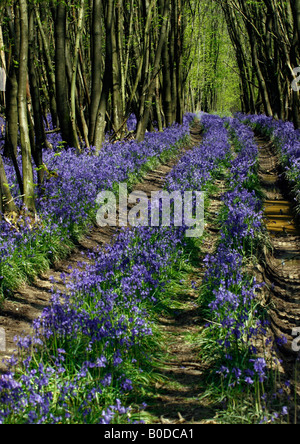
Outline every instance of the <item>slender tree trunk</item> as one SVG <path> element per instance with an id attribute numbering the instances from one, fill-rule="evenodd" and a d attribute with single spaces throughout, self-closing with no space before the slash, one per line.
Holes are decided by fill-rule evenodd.
<path id="1" fill-rule="evenodd" d="M 55 66 L 56 88 L 56 97 L 57 109 L 60 125 L 63 140 L 72 148 L 77 144 L 73 137 L 72 124 L 70 116 L 70 110 L 68 94 L 68 85 L 66 71 L 66 6 L 65 1 L 59 0 L 57 7 L 55 30 L 55 44 L 56 48 L 55 53 Z"/>
<path id="2" fill-rule="evenodd" d="M 139 60 L 138 68 L 133 88 L 132 88 L 130 97 L 127 103 L 127 114 L 131 107 L 133 101 L 138 89 L 139 83 L 141 79 L 142 75 L 144 69 L 144 85 L 147 85 L 148 79 L 146 81 L 145 77 L 147 72 L 147 68 L 145 68 L 147 64 L 146 60 L 149 52 L 149 41 L 150 37 L 149 36 L 151 27 L 151 23 L 153 14 L 153 9 L 155 5 L 155 0 L 151 0 L 151 2 L 148 7 L 145 26 L 143 36 L 144 37 L 143 48 L 142 54 L 140 58 L 137 57 Z M 144 92 L 141 93 L 144 94 Z"/>
<path id="3" fill-rule="evenodd" d="M 119 132 L 118 131 L 121 126 L 121 123 L 124 117 L 124 111 L 122 108 L 122 95 L 121 72 L 121 66 L 122 60 L 120 57 L 121 47 L 118 52 L 116 33 L 117 29 L 116 22 L 116 13 L 117 12 L 113 11 L 112 24 L 110 32 L 111 60 L 112 86 L 112 121 L 113 127 L 115 132 Z"/>
<path id="4" fill-rule="evenodd" d="M 293 16 L 294 26 L 295 31 L 297 31 L 297 39 L 295 35 L 292 44 L 292 52 L 291 50 L 292 58 L 295 63 L 296 68 L 296 60 L 299 56 L 300 32 L 300 0 L 290 0 L 291 7 Z M 300 128 L 300 117 L 299 110 L 300 108 L 299 91 L 292 91 L 292 111 L 294 124 L 297 129 Z"/>
<path id="5" fill-rule="evenodd" d="M 184 83 L 183 74 L 183 60 L 182 45 L 183 41 L 182 26 L 183 26 L 182 21 L 182 0 L 176 0 L 176 33 L 175 50 L 176 72 L 177 94 L 176 120 L 177 123 L 182 124 L 183 122 L 183 94 L 184 88 L 183 81 Z"/>
<path id="6" fill-rule="evenodd" d="M 241 36 L 238 30 L 238 24 L 235 16 L 233 12 L 226 1 L 220 3 L 224 13 L 229 35 L 232 43 L 235 50 L 236 58 L 240 76 L 241 89 L 242 97 L 242 101 L 244 105 L 244 112 L 246 113 L 250 112 L 255 113 L 255 104 L 252 86 L 249 79 L 248 70 L 245 54 L 241 40 Z"/>
<path id="7" fill-rule="evenodd" d="M 20 14 L 20 49 L 19 74 L 18 85 L 19 83 L 18 101 L 20 133 L 22 157 L 23 177 L 23 181 L 24 203 L 29 212 L 35 213 L 35 204 L 34 195 L 35 191 L 31 155 L 31 146 L 28 126 L 27 109 L 27 82 L 28 72 L 27 68 L 28 62 L 28 17 L 27 0 L 19 0 Z"/>
<path id="8" fill-rule="evenodd" d="M 4 156 L 12 159 L 16 174 L 21 194 L 23 195 L 23 182 L 21 174 L 17 160 L 17 154 L 18 136 L 19 128 L 18 121 L 19 123 L 18 108 L 18 86 L 17 75 L 16 70 L 14 64 L 14 60 L 11 60 L 7 81 L 6 88 L 6 128 L 5 137 Z"/>
<path id="9" fill-rule="evenodd" d="M 256 70 L 257 75 L 260 89 L 266 115 L 271 116 L 273 116 L 273 112 L 270 101 L 270 97 L 268 91 L 265 78 L 264 77 L 262 72 L 258 55 L 257 50 L 258 42 L 256 37 L 254 37 L 252 30 L 249 30 L 249 35 L 252 52 L 252 57 L 254 66 Z"/>
<path id="10" fill-rule="evenodd" d="M 116 19 L 117 48 L 116 56 L 116 60 L 118 64 L 119 68 L 119 72 L 120 92 L 119 91 L 120 99 L 120 107 L 119 118 L 120 120 L 119 125 L 124 119 L 125 106 L 126 96 L 125 87 L 126 89 L 125 66 L 125 59 L 126 55 L 125 55 L 124 32 L 124 9 L 123 0 L 118 0 Z M 121 136 L 121 134 L 118 135 Z"/>
<path id="11" fill-rule="evenodd" d="M 160 92 L 160 81 L 158 77 L 157 76 L 156 83 L 156 95 L 155 93 L 156 99 L 155 101 L 156 105 L 156 110 L 158 129 L 161 133 L 163 130 L 162 114 L 163 114 L 162 110 L 162 106 Z"/>
<path id="12" fill-rule="evenodd" d="M 12 158 L 13 154 L 16 158 L 17 153 L 18 137 L 18 84 L 16 72 L 14 65 L 14 62 L 12 62 L 10 67 L 9 74 L 7 79 L 6 88 L 6 124 L 5 143 L 4 156 Z"/>
<path id="13" fill-rule="evenodd" d="M 165 0 L 164 10 L 163 12 L 162 21 L 159 40 L 155 56 L 155 59 L 151 77 L 147 90 L 141 98 L 141 103 L 140 107 L 143 111 L 139 113 L 139 118 L 137 130 L 137 140 L 140 141 L 144 140 L 146 129 L 148 124 L 151 106 L 154 93 L 155 89 L 155 81 L 156 77 L 159 73 L 163 46 L 167 38 L 168 21 L 168 17 L 170 10 L 170 4 L 168 0 Z"/>
<path id="14" fill-rule="evenodd" d="M 34 131 L 35 139 L 33 136 L 33 141 L 31 144 L 32 148 L 32 152 L 37 169 L 38 181 L 40 185 L 43 183 L 44 179 L 43 158 L 42 151 L 46 146 L 47 144 L 40 100 L 40 94 L 39 85 L 36 68 L 35 50 L 36 46 L 34 23 L 34 12 L 31 7 L 29 15 L 29 77 L 34 123 Z"/>
<path id="15" fill-rule="evenodd" d="M 85 0 L 81 0 L 81 5 L 79 11 L 79 16 L 77 26 L 77 31 L 75 45 L 75 55 L 72 69 L 71 92 L 71 117 L 72 129 L 73 133 L 74 147 L 80 152 L 80 147 L 77 134 L 76 119 L 76 82 L 79 56 L 80 44 L 82 33 L 84 19 L 85 5 Z"/>
<path id="16" fill-rule="evenodd" d="M 14 26 L 13 25 L 14 23 L 16 28 L 19 28 L 19 15 L 17 11 L 14 22 L 11 8 L 8 4 L 6 7 L 6 14 L 9 19 L 9 27 L 8 25 L 9 36 L 11 43 L 9 49 L 7 67 L 8 72 L 6 86 L 6 130 L 5 139 L 4 156 L 12 158 L 17 156 L 18 134 L 18 86 L 17 75 L 15 65 L 19 57 L 19 44 Z"/>
<path id="17" fill-rule="evenodd" d="M 92 77 L 90 114 L 89 117 L 89 139 L 92 145 L 96 144 L 95 143 L 95 130 L 97 118 L 101 95 L 102 83 L 101 75 L 102 71 L 102 58 L 101 54 L 102 46 L 102 0 L 93 0 L 92 19 L 92 33 L 91 37 L 92 47 L 91 59 L 92 71 Z"/>
<path id="18" fill-rule="evenodd" d="M 7 75 L 7 69 L 5 55 L 4 49 L 3 34 L 2 30 L 2 26 L 0 23 L 0 61 L 1 67 L 3 71 L 5 78 Z M 3 105 L 5 108 L 6 104 L 6 99 L 5 92 L 1 90 L 1 94 L 3 99 Z M 4 80 L 4 77 L 3 79 L 0 80 Z"/>
<path id="19" fill-rule="evenodd" d="M 163 106 L 166 122 L 165 120 L 165 125 L 168 127 L 172 125 L 174 121 L 173 116 L 172 90 L 171 67 L 169 46 L 170 44 L 169 39 L 165 41 L 162 53 L 162 60 L 163 66 L 162 64 L 163 80 L 163 89 L 162 93 L 163 99 Z M 163 11 L 164 4 L 164 0 L 160 0 L 161 10 Z"/>
<path id="20" fill-rule="evenodd" d="M 113 16 L 113 12 L 114 0 L 108 0 L 105 23 L 106 25 L 106 46 L 105 69 L 103 83 L 100 101 L 98 110 L 96 126 L 95 131 L 94 144 L 96 148 L 96 153 L 100 152 L 105 136 L 106 120 L 107 104 L 110 90 L 111 82 L 112 51 L 111 40 L 111 33 Z"/>
<path id="21" fill-rule="evenodd" d="M 43 53 L 45 58 L 46 66 L 46 72 L 48 81 L 49 89 L 48 87 L 49 95 L 49 104 L 52 118 L 52 122 L 55 127 L 58 123 L 57 109 L 56 100 L 55 73 L 51 57 L 50 49 L 49 40 L 45 32 L 40 16 L 39 9 L 39 5 L 34 5 L 36 19 L 41 37 L 43 44 L 43 49 L 44 49 Z"/>
<path id="22" fill-rule="evenodd" d="M 300 0 L 290 0 L 291 7 L 293 12 L 295 27 L 296 31 L 297 29 L 298 37 L 298 45 L 300 41 Z"/>

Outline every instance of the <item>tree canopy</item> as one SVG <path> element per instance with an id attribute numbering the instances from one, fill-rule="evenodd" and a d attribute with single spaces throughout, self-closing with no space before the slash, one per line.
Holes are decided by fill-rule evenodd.
<path id="1" fill-rule="evenodd" d="M 26 206 L 34 213 L 32 159 L 38 171 L 39 184 L 43 182 L 43 149 L 48 148 L 47 131 L 60 131 L 66 146 L 74 147 L 79 151 L 85 146 L 94 146 L 99 154 L 106 134 L 110 134 L 111 140 L 119 140 L 128 134 L 127 119 L 134 113 L 137 120 L 136 139 L 142 141 L 146 131 L 161 130 L 175 122 L 181 123 L 185 111 L 228 112 L 265 113 L 269 116 L 292 121 L 299 128 L 299 90 L 290 86 L 298 80 L 294 69 L 299 66 L 300 0 L 281 1 L 277 0 L 250 1 L 238 0 L 103 0 L 2 0 L 0 8 L 0 67 L 6 78 L 6 90 L 0 94 L 1 111 L 5 122 L 5 139 L 3 145 L 3 155 L 12 159 Z M 5 172 L 0 163 L 1 190 L 6 202 L 11 202 L 9 191 L 5 185 Z M 19 145 L 22 156 L 22 172 L 17 163 L 17 149 Z M 8 206 L 7 211 L 13 210 L 13 202 Z"/>

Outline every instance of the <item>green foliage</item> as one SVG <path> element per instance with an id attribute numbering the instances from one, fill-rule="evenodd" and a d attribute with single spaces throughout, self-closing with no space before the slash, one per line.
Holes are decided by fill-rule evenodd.
<path id="1" fill-rule="evenodd" d="M 191 91 L 193 92 L 196 109 L 211 112 L 218 112 L 219 115 L 230 115 L 231 113 L 240 109 L 239 93 L 239 77 L 233 48 L 228 33 L 221 7 L 217 3 L 206 0 L 201 2 L 192 2 L 195 14 L 189 14 L 185 38 L 185 54 L 189 55 L 189 59 L 185 63 L 191 65 L 188 82 Z"/>

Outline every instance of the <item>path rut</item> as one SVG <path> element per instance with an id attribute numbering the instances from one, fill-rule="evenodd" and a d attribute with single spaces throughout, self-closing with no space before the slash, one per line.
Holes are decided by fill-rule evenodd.
<path id="1" fill-rule="evenodd" d="M 191 281 L 176 298 L 180 304 L 179 308 L 169 315 L 161 316 L 158 321 L 160 327 L 164 332 L 166 347 L 166 362 L 164 362 L 164 369 L 160 372 L 164 378 L 162 383 L 157 383 L 148 401 L 147 412 L 154 418 L 153 423 L 172 424 L 211 424 L 215 423 L 213 419 L 219 407 L 206 399 L 202 399 L 203 389 L 202 383 L 204 376 L 208 369 L 207 364 L 201 359 L 197 343 L 192 339 L 198 337 L 207 320 L 203 319 L 203 314 L 199 305 L 199 288 L 202 284 L 205 271 L 204 258 L 215 251 L 216 243 L 219 238 L 218 214 L 223 203 L 221 199 L 226 189 L 224 180 L 214 182 L 218 191 L 210 196 L 210 205 L 206 212 L 205 228 L 206 234 L 194 262 L 193 271 L 190 276 Z M 195 290 L 191 289 L 193 280 L 196 286 Z"/>
<path id="2" fill-rule="evenodd" d="M 295 338 L 291 335 L 293 328 L 300 327 L 300 231 L 294 208 L 293 198 L 289 193 L 288 185 L 285 181 L 281 168 L 279 155 L 273 143 L 262 138 L 257 138 L 259 149 L 259 177 L 265 196 L 265 206 L 266 226 L 270 234 L 271 250 L 265 250 L 264 280 L 268 286 L 268 303 L 272 329 L 276 337 L 281 338 L 283 334 L 288 340 L 287 344 L 281 346 L 280 351 L 287 365 L 294 364 L 298 354 L 293 349 L 292 344 Z"/>

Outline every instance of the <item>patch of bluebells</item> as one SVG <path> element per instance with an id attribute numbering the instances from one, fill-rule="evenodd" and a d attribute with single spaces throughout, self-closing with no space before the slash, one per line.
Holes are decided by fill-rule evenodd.
<path id="1" fill-rule="evenodd" d="M 168 270 L 181 252 L 184 236 L 184 229 L 139 227 L 131 231 L 124 230 L 105 251 L 92 255 L 95 264 L 73 271 L 68 294 L 53 293 L 52 303 L 34 323 L 35 333 L 33 337 L 18 339 L 18 349 L 21 356 L 33 347 L 36 351 L 35 359 L 28 357 L 18 361 L 13 358 L 10 363 L 10 370 L 0 378 L 0 422 L 10 422 L 42 423 L 79 422 L 108 424 L 119 421 L 118 416 L 129 421 L 130 408 L 124 406 L 119 398 L 124 394 L 126 398 L 134 386 L 129 370 L 131 363 L 135 366 L 145 358 L 143 346 L 152 333 L 149 310 L 163 295 L 164 287 L 168 280 Z M 255 349 L 248 340 L 266 329 L 263 323 L 250 326 L 249 317 L 252 302 L 256 296 L 257 283 L 246 280 L 242 268 L 243 264 L 242 247 L 244 239 L 255 235 L 259 227 L 260 214 L 254 215 L 260 204 L 252 193 L 246 194 L 232 161 L 231 168 L 234 186 L 224 197 L 225 203 L 235 209 L 238 218 L 239 198 L 245 203 L 238 228 L 233 241 L 231 231 L 230 210 L 223 225 L 222 238 L 217 254 L 207 258 L 208 270 L 206 277 L 213 296 L 209 304 L 213 314 L 226 332 L 226 338 L 218 338 L 219 345 L 225 349 L 227 364 L 218 371 L 234 385 L 243 381 L 252 386 L 256 377 L 262 382 L 266 375 L 266 364 L 263 358 L 256 356 Z M 220 118 L 203 115 L 202 122 L 206 128 L 203 145 L 185 155 L 179 168 L 175 167 L 167 179 L 167 190 L 204 189 L 208 180 L 213 180 L 223 162 L 228 160 L 230 149 L 228 135 Z M 250 349 L 249 369 L 240 368 L 235 364 L 230 366 L 237 343 Z M 113 394 L 119 394 L 114 405 L 107 405 L 105 400 Z M 254 152 L 247 146 L 249 165 L 254 166 Z M 24 366 L 22 376 L 18 373 L 16 364 Z M 242 139 L 239 156 L 244 160 Z M 203 174 L 195 175 L 194 163 Z M 209 176 L 206 169 L 210 165 Z"/>
<path id="2" fill-rule="evenodd" d="M 225 127 L 223 121 L 220 117 L 207 114 L 201 115 L 201 122 L 205 129 L 205 134 L 203 142 L 199 146 L 188 152 L 182 157 L 177 165 L 173 169 L 168 178 L 167 187 L 170 192 L 180 189 L 181 191 L 196 190 L 203 190 L 205 184 L 209 183 L 212 179 L 216 177 L 218 171 L 228 159 L 230 155 L 230 145 Z"/>
<path id="3" fill-rule="evenodd" d="M 16 338 L 19 355 L 27 354 L 33 346 L 36 350 L 42 348 L 42 354 L 45 364 L 35 365 L 36 361 L 29 357 L 23 361 L 13 358 L 9 363 L 10 371 L 0 379 L 0 412 L 1 422 L 19 420 L 21 414 L 27 423 L 67 422 L 71 415 L 74 422 L 78 413 L 79 421 L 104 423 L 115 417 L 116 412 L 123 415 L 129 410 L 112 406 L 103 412 L 102 419 L 92 417 L 99 406 L 95 400 L 105 399 L 105 395 L 111 388 L 125 394 L 132 389 L 132 382 L 126 373 L 128 362 L 137 363 L 139 347 L 144 338 L 153 334 L 143 302 L 156 303 L 156 295 L 163 292 L 166 271 L 170 266 L 177 248 L 182 239 L 182 230 L 166 229 L 162 232 L 157 229 L 141 228 L 134 231 L 124 230 L 114 241 L 112 246 L 94 256 L 95 263 L 84 270 L 73 272 L 68 294 L 53 293 L 51 304 L 33 324 L 35 333 L 33 337 Z M 125 167 L 121 172 L 115 165 L 123 156 L 133 168 L 142 165 L 142 160 L 161 153 L 187 133 L 188 126 L 193 119 L 191 115 L 186 118 L 184 127 L 175 125 L 165 134 L 148 134 L 148 141 L 136 147 L 132 144 L 104 147 L 102 163 L 95 159 L 96 166 L 95 171 L 103 179 L 94 186 L 110 187 L 114 181 L 104 183 L 111 179 L 106 170 L 110 167 L 111 174 L 123 181 L 126 177 Z M 72 149 L 53 155 L 45 153 L 49 166 L 66 180 L 76 177 L 83 186 L 95 179 L 90 156 L 84 154 L 76 156 Z M 65 207 L 74 204 L 70 197 L 65 203 L 62 197 L 68 190 L 61 191 L 63 184 L 55 190 L 57 183 L 53 180 L 47 187 L 43 196 L 45 203 L 39 201 L 40 214 L 54 216 L 51 209 L 54 200 L 57 207 L 56 216 L 60 216 L 59 202 Z M 23 374 L 19 377 L 15 367 L 17 363 L 23 365 Z M 60 393 L 54 404 L 53 387 Z M 80 400 L 80 407 L 75 403 L 74 399 Z M 73 372 L 68 370 L 76 362 Z M 74 403 L 75 413 L 69 406 Z M 75 205 L 84 194 L 80 194 Z M 107 168 L 102 167 L 106 161 Z M 52 192 L 54 197 L 49 200 Z"/>
<path id="4" fill-rule="evenodd" d="M 32 230 L 29 222 L 17 231 L 12 228 L 6 221 L 0 222 L 0 275 L 6 276 L 7 272 L 1 271 L 1 267 L 7 269 L 15 254 L 17 259 L 24 250 L 27 255 L 26 245 L 33 245 L 44 254 L 51 257 L 50 253 L 44 251 L 44 245 L 56 237 L 61 242 L 66 242 L 76 236 L 78 232 L 78 227 L 86 228 L 96 216 L 96 198 L 99 192 L 106 190 L 112 190 L 115 183 L 124 182 L 138 175 L 142 167 L 150 160 L 156 159 L 173 148 L 189 134 L 189 125 L 196 116 L 189 113 L 184 117 L 184 125 L 175 124 L 161 132 L 147 133 L 144 141 L 139 144 L 135 141 L 111 143 L 105 142 L 99 156 L 93 156 L 93 148 L 86 148 L 79 155 L 73 148 L 63 149 L 61 143 L 61 137 L 59 133 L 49 134 L 49 142 L 54 146 L 53 150 L 44 150 L 43 155 L 44 162 L 50 174 L 46 173 L 46 180 L 42 189 L 37 189 L 36 204 L 38 216 L 42 222 Z M 6 173 L 11 190 L 16 203 L 21 207 L 22 203 L 13 163 L 4 158 Z M 18 162 L 21 171 L 21 156 L 19 155 Z M 50 120 L 49 125 L 51 130 L 53 126 Z M 37 182 L 37 175 L 35 170 L 35 182 Z M 33 254 L 30 249 L 28 254 Z"/>
<path id="5" fill-rule="evenodd" d="M 49 220 L 53 223 L 57 221 L 61 224 L 73 224 L 87 220 L 90 214 L 89 209 L 94 209 L 94 203 L 98 193 L 104 190 L 111 190 L 114 184 L 127 181 L 130 175 L 136 175 L 140 170 L 150 159 L 157 158 L 176 144 L 189 134 L 189 126 L 190 120 L 185 119 L 184 125 L 175 124 L 170 128 L 165 129 L 163 133 L 157 132 L 147 133 L 144 142 L 138 143 L 134 140 L 129 142 L 105 143 L 98 157 L 93 157 L 92 163 L 89 152 L 77 156 L 73 150 L 64 151 L 58 156 L 51 156 L 45 162 L 50 170 L 56 171 L 58 177 L 51 179 L 47 184 L 46 189 L 38 201 L 38 208 L 43 218 Z"/>
<path id="6" fill-rule="evenodd" d="M 262 381 L 265 376 L 264 358 L 251 359 L 256 352 L 251 342 L 260 334 L 266 334 L 265 322 L 258 322 L 253 327 L 251 320 L 254 314 L 253 305 L 257 297 L 257 291 L 262 287 L 255 280 L 247 277 L 243 269 L 245 249 L 261 231 L 263 218 L 262 203 L 253 190 L 249 191 L 246 187 L 250 176 L 255 173 L 258 155 L 258 149 L 254 141 L 254 135 L 251 129 L 247 128 L 235 119 L 224 119 L 204 114 L 200 119 L 206 128 L 205 140 L 201 146 L 186 154 L 170 174 L 167 186 L 170 191 L 175 191 L 180 183 L 180 190 L 203 189 L 207 183 L 215 178 L 221 166 L 227 163 L 230 158 L 229 191 L 225 193 L 223 197 L 225 212 L 223 216 L 220 243 L 216 252 L 205 259 L 207 267 L 206 278 L 207 290 L 210 295 L 209 307 L 212 313 L 213 321 L 210 326 L 211 331 L 222 350 L 223 357 L 228 362 L 227 366 L 223 365 L 219 372 L 230 379 L 230 385 L 236 385 L 242 381 L 252 385 L 255 376 Z M 238 368 L 235 355 L 239 349 L 239 359 L 243 361 L 244 357 L 242 350 L 246 350 L 249 357 L 247 368 Z M 229 135 L 225 127 L 228 123 L 231 137 L 234 135 L 237 150 L 237 154 L 232 160 Z M 214 121 L 213 125 L 208 124 Z"/>
<path id="7" fill-rule="evenodd" d="M 228 118 L 225 121 L 235 147 L 235 151 L 237 154 L 231 162 L 230 175 L 230 188 L 236 188 L 239 184 L 243 184 L 244 189 L 250 175 L 256 173 L 256 169 L 258 154 L 258 147 L 254 140 L 254 133 L 246 126 L 241 124 L 238 119 Z"/>
<path id="8" fill-rule="evenodd" d="M 205 279 L 207 284 L 208 304 L 212 314 L 212 322 L 209 326 L 210 331 L 219 346 L 223 364 L 219 372 L 228 382 L 230 386 L 244 383 L 252 385 L 256 377 L 262 382 L 266 375 L 266 363 L 264 358 L 255 356 L 257 352 L 253 346 L 253 342 L 259 334 L 265 334 L 265 322 L 258 322 L 253 325 L 254 307 L 258 291 L 262 285 L 257 283 L 255 278 L 249 278 L 244 269 L 244 256 L 248 253 L 247 248 L 252 245 L 253 240 L 261 232 L 263 215 L 261 201 L 255 194 L 246 188 L 249 177 L 255 172 L 258 155 L 258 150 L 254 140 L 254 132 L 236 119 L 226 119 L 232 139 L 236 148 L 236 155 L 231 162 L 229 181 L 229 191 L 223 195 L 224 207 L 221 230 L 221 240 L 216 252 L 206 258 L 207 268 Z"/>
<path id="9" fill-rule="evenodd" d="M 128 119 L 127 121 L 127 125 L 128 131 L 132 131 L 134 132 L 136 130 L 137 126 L 137 119 L 135 115 L 136 114 L 131 114 Z"/>
<path id="10" fill-rule="evenodd" d="M 29 357 L 10 360 L 10 370 L 0 378 L 0 418 L 2 422 L 18 422 L 22 416 L 24 422 L 35 423 L 50 423 L 71 421 L 109 423 L 115 420 L 116 412 L 123 416 L 128 414 L 128 408 L 123 407 L 117 399 L 116 404 L 103 408 L 109 393 L 127 394 L 134 388 L 130 375 L 130 367 L 146 359 L 144 349 L 145 341 L 152 335 L 152 331 L 149 313 L 154 304 L 163 296 L 164 288 L 168 280 L 168 270 L 181 254 L 185 228 L 166 227 L 162 228 L 139 227 L 132 230 L 123 230 L 104 250 L 89 254 L 95 263 L 73 271 L 67 285 L 69 294 L 54 293 L 51 304 L 33 324 L 35 334 L 31 337 L 17 339 L 19 356 L 26 355 L 33 346 L 35 353 L 34 358 Z M 218 122 L 217 118 L 207 119 L 208 128 Z M 16 364 L 23 366 L 23 372 L 20 377 Z M 220 159 L 224 158 L 224 148 L 219 153 Z M 103 411 L 102 416 L 96 416 L 99 410 Z M 201 153 L 196 147 L 200 163 Z M 199 177 L 199 188 L 203 183 Z"/>

